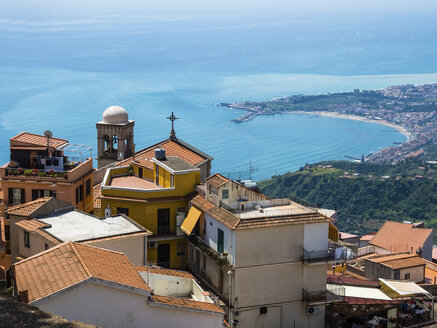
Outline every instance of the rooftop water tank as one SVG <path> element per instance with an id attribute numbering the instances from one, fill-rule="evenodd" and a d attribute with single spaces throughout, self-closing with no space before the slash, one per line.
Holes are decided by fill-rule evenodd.
<path id="1" fill-rule="evenodd" d="M 155 151 L 155 158 L 158 160 L 165 160 L 166 158 L 166 154 L 165 149 L 161 148 L 156 148 Z"/>

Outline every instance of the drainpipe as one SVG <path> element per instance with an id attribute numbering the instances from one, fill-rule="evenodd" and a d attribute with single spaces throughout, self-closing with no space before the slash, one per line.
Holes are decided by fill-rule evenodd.
<path id="1" fill-rule="evenodd" d="M 146 265 L 147 263 L 147 236 L 144 236 L 143 239 L 143 265 Z"/>
<path id="2" fill-rule="evenodd" d="M 228 320 L 230 325 L 233 326 L 232 309 L 232 276 L 234 272 L 233 270 L 230 270 L 226 273 L 228 273 L 228 279 L 229 291 L 228 300 L 229 298 L 228 305 Z"/>

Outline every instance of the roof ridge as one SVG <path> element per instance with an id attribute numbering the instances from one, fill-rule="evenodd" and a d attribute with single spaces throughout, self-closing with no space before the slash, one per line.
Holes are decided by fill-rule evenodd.
<path id="1" fill-rule="evenodd" d="M 75 243 L 70 241 L 71 242 L 68 242 L 79 261 L 82 266 L 89 277 L 93 276 L 93 275 L 88 267 L 77 249 L 76 250 Z"/>

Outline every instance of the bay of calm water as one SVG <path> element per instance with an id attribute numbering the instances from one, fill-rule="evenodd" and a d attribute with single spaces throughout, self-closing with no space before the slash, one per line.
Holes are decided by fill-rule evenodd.
<path id="1" fill-rule="evenodd" d="M 290 94 L 309 94 L 379 88 L 404 83 L 429 83 L 437 81 L 437 45 L 432 14 L 422 17 L 421 24 L 403 17 L 393 17 L 377 16 L 368 18 L 300 19 L 276 15 L 251 15 L 235 17 L 231 15 L 105 15 L 32 15 L 11 11 L 0 13 L 0 161 L 7 162 L 9 155 L 9 138 L 23 131 L 41 133 L 50 128 L 56 137 L 65 138 L 71 142 L 91 145 L 96 153 L 96 133 L 95 122 L 100 121 L 103 110 L 112 105 L 120 105 L 128 111 L 130 119 L 135 120 L 135 141 L 137 150 L 169 137 L 170 123 L 166 118 L 173 110 L 179 119 L 174 123 L 177 136 L 214 157 L 213 170 L 237 178 L 247 178 L 250 159 L 257 170 L 252 177 L 257 180 L 294 170 L 305 164 L 324 160 L 345 159 L 345 155 L 358 157 L 406 140 L 405 136 L 390 128 L 376 124 L 340 119 L 293 114 L 258 117 L 252 121 L 240 124 L 229 122 L 242 112 L 217 107 L 215 103 L 251 100 L 263 100 Z"/>

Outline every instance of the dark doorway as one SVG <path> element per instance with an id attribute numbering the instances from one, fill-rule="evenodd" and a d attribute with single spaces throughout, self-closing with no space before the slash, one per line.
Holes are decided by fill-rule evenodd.
<path id="1" fill-rule="evenodd" d="M 158 266 L 164 267 L 165 268 L 169 268 L 170 266 L 170 244 L 159 244 L 158 247 Z"/>
<path id="2" fill-rule="evenodd" d="M 157 233 L 158 235 L 163 234 L 169 234 L 170 232 L 170 209 L 168 208 L 164 209 L 158 209 L 158 229 Z"/>

